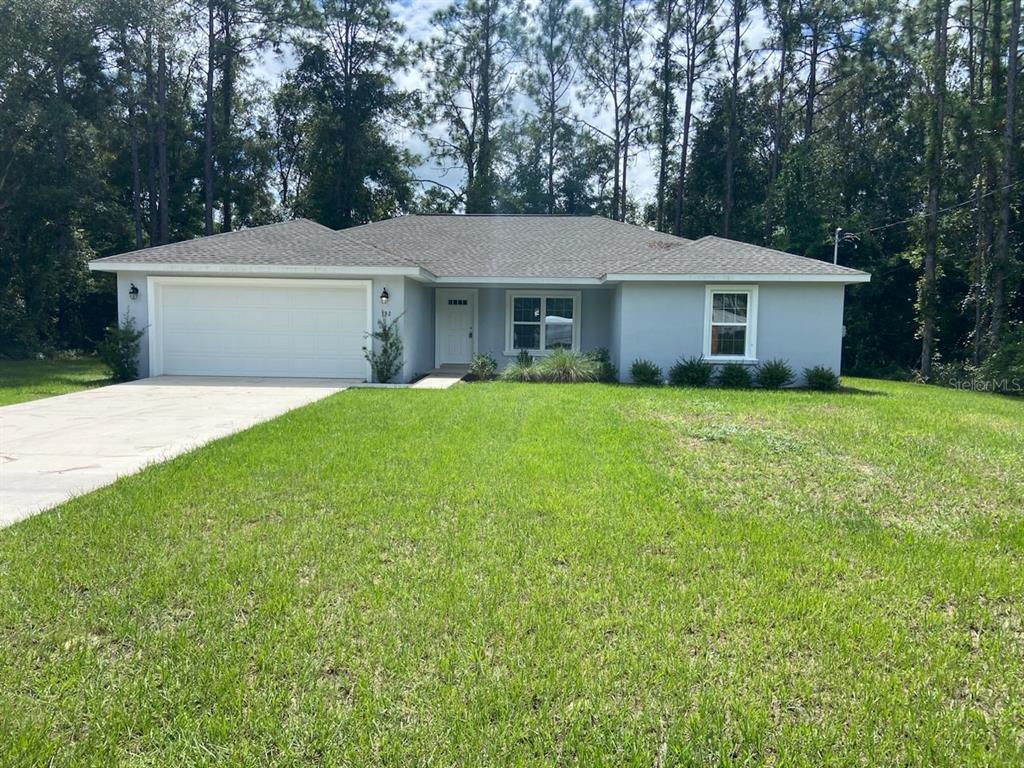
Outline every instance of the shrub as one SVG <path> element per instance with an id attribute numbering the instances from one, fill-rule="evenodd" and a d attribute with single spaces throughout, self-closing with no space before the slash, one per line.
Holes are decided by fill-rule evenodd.
<path id="1" fill-rule="evenodd" d="M 378 322 L 378 330 L 366 335 L 371 339 L 371 343 L 363 348 L 365 358 L 370 363 L 375 381 L 382 383 L 388 383 L 402 368 L 403 343 L 400 336 L 398 324 L 402 314 L 389 321 L 381 317 Z"/>
<path id="2" fill-rule="evenodd" d="M 1020 393 L 1024 383 L 1024 325 L 1019 325 L 1011 331 L 982 364 L 978 371 L 988 388 L 997 391 Z"/>
<path id="3" fill-rule="evenodd" d="M 701 357 L 690 357 L 678 361 L 671 366 L 668 373 L 668 382 L 671 386 L 686 387 L 707 387 L 711 382 L 714 370 L 712 365 L 707 362 Z"/>
<path id="4" fill-rule="evenodd" d="M 741 364 L 728 364 L 722 366 L 718 372 L 717 381 L 718 385 L 725 388 L 751 388 L 753 380 L 748 366 Z"/>
<path id="5" fill-rule="evenodd" d="M 534 365 L 537 380 L 556 383 L 572 383 L 597 381 L 600 365 L 590 357 L 567 349 L 557 349 Z"/>
<path id="6" fill-rule="evenodd" d="M 755 379 L 758 385 L 766 389 L 779 389 L 793 383 L 795 375 L 791 367 L 783 359 L 775 359 L 766 361 L 758 365 L 755 370 Z"/>
<path id="7" fill-rule="evenodd" d="M 495 377 L 497 369 L 497 363 L 491 355 L 481 354 L 475 354 L 472 359 L 468 371 L 468 376 L 475 380 L 489 380 Z"/>
<path id="8" fill-rule="evenodd" d="M 525 365 L 518 359 L 511 363 L 501 372 L 500 377 L 502 381 L 523 382 L 528 382 L 537 381 L 537 373 L 535 365 L 531 362 Z"/>
<path id="9" fill-rule="evenodd" d="M 585 354 L 586 356 L 598 365 L 597 381 L 604 383 L 618 383 L 618 371 L 616 366 L 611 362 L 610 353 L 606 348 L 599 348 Z"/>
<path id="10" fill-rule="evenodd" d="M 832 369 L 825 366 L 816 366 L 804 369 L 805 386 L 809 389 L 814 390 L 829 391 L 838 389 L 840 382 L 838 375 Z"/>
<path id="11" fill-rule="evenodd" d="M 144 334 L 144 330 L 136 329 L 134 319 L 126 313 L 121 324 L 107 327 L 104 338 L 97 344 L 97 352 L 103 363 L 110 369 L 113 380 L 121 382 L 138 379 L 138 359 L 140 348 L 140 341 Z"/>
<path id="12" fill-rule="evenodd" d="M 531 366 L 534 361 L 532 356 L 528 350 L 524 349 L 520 349 L 517 356 L 516 361 L 519 365 L 527 367 Z"/>
<path id="13" fill-rule="evenodd" d="M 644 359 L 637 359 L 632 364 L 630 370 L 631 378 L 635 384 L 643 386 L 653 386 L 661 384 L 662 380 L 662 370 L 654 362 Z"/>

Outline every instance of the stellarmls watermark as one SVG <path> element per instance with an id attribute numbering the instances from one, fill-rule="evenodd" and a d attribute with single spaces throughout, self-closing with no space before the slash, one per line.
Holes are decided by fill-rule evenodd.
<path id="1" fill-rule="evenodd" d="M 952 378 L 947 381 L 946 385 L 957 390 L 1006 394 L 1019 394 L 1024 393 L 1024 378 L 1014 377 L 995 378 L 973 377 L 965 377 L 961 378 Z"/>

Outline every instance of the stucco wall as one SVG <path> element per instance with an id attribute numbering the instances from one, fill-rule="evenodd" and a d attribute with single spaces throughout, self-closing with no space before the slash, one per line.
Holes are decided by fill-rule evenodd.
<path id="1" fill-rule="evenodd" d="M 782 358 L 799 374 L 807 367 L 822 365 L 840 371 L 843 321 L 844 285 L 828 283 L 763 283 L 758 286 L 757 355 L 758 360 Z M 672 283 L 632 283 L 622 285 L 618 365 L 623 380 L 628 380 L 629 367 L 636 358 L 647 358 L 666 370 L 680 357 L 700 356 L 703 350 L 706 285 L 702 284 Z"/>
<path id="2" fill-rule="evenodd" d="M 117 303 L 117 315 L 116 322 L 121 323 L 127 314 L 134 319 L 136 328 L 144 330 L 144 335 L 140 343 L 139 370 L 139 376 L 143 378 L 149 376 L 149 331 L 147 279 L 144 275 L 124 273 L 118 272 L 116 281 Z M 134 300 L 130 299 L 129 293 L 132 283 L 139 288 L 139 297 Z"/>
<path id="3" fill-rule="evenodd" d="M 502 368 L 515 357 L 505 354 L 506 312 L 506 293 L 510 290 L 517 292 L 575 290 L 570 286 L 518 286 L 484 287 L 478 289 L 478 352 L 492 356 Z M 612 319 L 615 288 L 581 288 L 580 329 L 581 333 L 580 342 L 582 351 L 589 351 L 600 347 L 610 348 L 612 341 Z"/>
<path id="4" fill-rule="evenodd" d="M 385 312 L 391 317 L 397 316 L 405 310 L 408 292 L 413 308 L 400 323 L 405 345 L 405 364 L 401 375 L 395 381 L 404 381 L 433 367 L 433 290 L 411 280 L 392 276 L 373 276 L 372 281 L 371 300 L 374 329 Z M 146 334 L 141 341 L 139 371 L 141 377 L 149 376 L 148 297 L 147 277 L 144 273 L 117 273 L 117 283 L 118 323 L 122 320 L 127 312 L 135 319 L 137 328 L 146 328 Z M 130 285 L 134 283 L 140 289 L 139 297 L 135 301 L 129 298 Z M 380 303 L 379 296 L 386 286 L 389 293 L 389 302 L 386 307 Z M 174 273 L 183 276 L 212 277 L 207 273 Z M 240 274 L 239 277 L 251 277 L 251 274 Z M 407 283 L 413 288 L 407 291 Z M 289 276 L 278 274 L 277 278 Z M 320 277 L 325 280 L 337 278 Z"/>
<path id="5" fill-rule="evenodd" d="M 410 381 L 416 379 L 434 368 L 435 340 L 434 324 L 435 320 L 434 288 L 405 277 L 404 284 L 404 316 L 400 322 L 405 350 L 405 360 L 403 370 L 404 381 Z"/>

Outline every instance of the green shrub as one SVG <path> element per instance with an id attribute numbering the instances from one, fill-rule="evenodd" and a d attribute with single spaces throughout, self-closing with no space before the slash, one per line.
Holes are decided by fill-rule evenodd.
<path id="1" fill-rule="evenodd" d="M 1001 343 L 980 366 L 978 372 L 989 390 L 1020 394 L 1024 387 L 1024 325 L 1019 325 L 1008 333 Z"/>
<path id="2" fill-rule="evenodd" d="M 110 369 L 113 380 L 121 382 L 138 379 L 138 360 L 140 348 L 140 341 L 144 334 L 144 330 L 136 329 L 134 319 L 126 313 L 121 324 L 107 327 L 104 338 L 97 344 L 97 351 L 101 360 Z"/>
<path id="3" fill-rule="evenodd" d="M 370 363 L 375 381 L 382 383 L 388 383 L 402 368 L 403 343 L 400 336 L 398 324 L 402 314 L 389 321 L 381 317 L 378 322 L 378 330 L 366 335 L 371 339 L 371 343 L 363 348 L 365 358 Z"/>
<path id="4" fill-rule="evenodd" d="M 597 381 L 604 383 L 618 383 L 618 371 L 616 366 L 612 363 L 609 351 L 605 348 L 599 348 L 585 354 L 587 357 L 597 363 L 598 367 Z"/>
<path id="5" fill-rule="evenodd" d="M 599 364 L 587 356 L 567 349 L 557 349 L 534 364 L 537 380 L 554 383 L 567 383 L 592 382 L 597 380 L 599 372 Z"/>
<path id="6" fill-rule="evenodd" d="M 791 367 L 782 359 L 774 359 L 763 362 L 756 367 L 754 376 L 757 384 L 765 389 L 779 389 L 793 383 L 795 375 Z"/>
<path id="7" fill-rule="evenodd" d="M 829 391 L 838 389 L 840 384 L 839 376 L 830 368 L 823 366 L 816 366 L 804 369 L 804 378 L 806 388 L 813 390 Z"/>
<path id="8" fill-rule="evenodd" d="M 519 359 L 509 364 L 500 374 L 500 379 L 504 381 L 519 382 L 529 382 L 538 381 L 536 367 L 532 362 L 524 365 Z"/>
<path id="9" fill-rule="evenodd" d="M 752 375 L 748 366 L 741 364 L 725 364 L 719 369 L 717 380 L 718 385 L 725 388 L 750 388 L 753 383 Z"/>
<path id="10" fill-rule="evenodd" d="M 517 356 L 516 361 L 520 366 L 531 366 L 534 361 L 532 356 L 528 350 L 524 349 L 520 349 Z"/>
<path id="11" fill-rule="evenodd" d="M 476 354 L 473 357 L 469 366 L 468 375 L 471 379 L 484 381 L 492 379 L 495 377 L 497 369 L 497 363 L 491 355 L 481 354 Z"/>
<path id="12" fill-rule="evenodd" d="M 700 357 L 690 357 L 678 361 L 671 366 L 668 373 L 668 382 L 671 386 L 684 387 L 705 387 L 710 385 L 714 371 L 713 366 Z"/>
<path id="13" fill-rule="evenodd" d="M 644 359 L 637 359 L 632 364 L 630 370 L 631 378 L 635 384 L 643 386 L 655 386 L 662 384 L 662 372 L 661 368 L 651 361 Z"/>

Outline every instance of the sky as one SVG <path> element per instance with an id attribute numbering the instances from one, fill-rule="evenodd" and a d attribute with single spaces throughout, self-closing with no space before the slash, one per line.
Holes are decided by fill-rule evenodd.
<path id="1" fill-rule="evenodd" d="M 398 143 L 424 161 L 412 171 L 418 178 L 434 180 L 451 187 L 459 188 L 465 176 L 460 169 L 447 167 L 431 157 L 428 144 L 419 132 L 406 128 L 397 128 L 395 138 Z M 426 41 L 435 32 L 430 21 L 435 12 L 449 6 L 452 0 L 398 0 L 390 4 L 393 14 L 405 26 L 405 37 L 414 42 Z M 631 162 L 628 171 L 629 196 L 641 204 L 653 199 L 656 185 L 657 161 L 653 149 L 641 150 Z M 569 95 L 573 112 L 602 130 L 611 128 L 611 117 L 608 111 L 582 104 L 577 92 Z M 255 76 L 273 83 L 279 80 L 284 69 L 293 63 L 287 51 L 283 55 L 264 57 L 255 68 Z M 397 86 L 404 90 L 425 92 L 428 87 L 427 72 L 418 68 L 393 73 Z M 744 45 L 753 50 L 759 50 L 767 36 L 767 29 L 762 18 L 755 12 L 744 35 Z M 529 98 L 521 93 L 513 97 L 513 107 L 517 109 L 531 109 Z M 426 129 L 433 135 L 443 135 L 444 125 L 437 124 Z M 698 92 L 694 107 L 695 115 L 699 114 L 701 106 Z M 535 8 L 539 0 L 527 0 L 528 9 Z M 651 53 L 647 53 L 643 64 L 649 64 Z M 577 0 L 582 6 L 586 0 Z"/>

